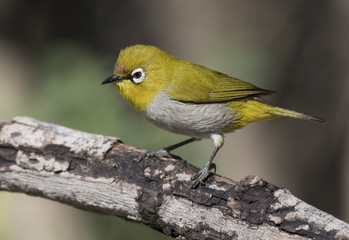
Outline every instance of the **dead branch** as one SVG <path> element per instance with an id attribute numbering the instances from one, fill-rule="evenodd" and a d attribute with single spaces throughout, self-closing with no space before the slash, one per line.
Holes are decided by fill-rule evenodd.
<path id="1" fill-rule="evenodd" d="M 0 190 L 24 193 L 58 201 L 87 211 L 116 216 L 135 222 L 143 223 L 169 236 L 181 239 L 349 239 L 349 225 L 307 204 L 294 196 L 287 190 L 275 186 L 255 176 L 250 176 L 237 183 L 217 175 L 211 176 L 205 185 L 192 190 L 190 178 L 198 169 L 183 160 L 152 158 L 136 161 L 143 151 L 123 144 L 120 139 L 87 133 L 25 117 L 16 117 L 10 122 L 0 122 Z"/>

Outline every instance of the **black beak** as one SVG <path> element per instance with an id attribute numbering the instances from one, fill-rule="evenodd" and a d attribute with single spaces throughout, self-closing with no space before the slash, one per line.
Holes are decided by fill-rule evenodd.
<path id="1" fill-rule="evenodd" d="M 115 82 L 119 81 L 119 82 L 123 80 L 124 79 L 116 74 L 113 74 L 113 75 L 104 80 L 101 84 L 103 85 L 104 84 Z"/>

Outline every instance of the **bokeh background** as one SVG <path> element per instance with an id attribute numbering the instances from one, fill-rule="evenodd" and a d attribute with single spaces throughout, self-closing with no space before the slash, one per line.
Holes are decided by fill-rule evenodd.
<path id="1" fill-rule="evenodd" d="M 267 99 L 280 106 L 321 117 L 327 121 L 323 124 L 287 119 L 280 119 L 253 124 L 226 137 L 225 145 L 216 158 L 217 173 L 238 180 L 248 175 L 257 175 L 277 185 L 288 189 L 299 198 L 345 221 L 349 222 L 349 144 L 348 140 L 349 98 L 349 0 L 295 0 L 277 1 L 186 0 L 114 1 L 110 0 L 84 1 L 39 0 L 35 1 L 13 0 L 0 0 L 0 119 L 9 121 L 15 116 L 24 115 L 89 132 L 119 137 L 126 143 L 141 148 L 156 150 L 186 138 L 166 132 L 151 125 L 126 103 L 111 85 L 101 86 L 100 82 L 111 75 L 119 50 L 127 46 L 138 43 L 155 45 L 171 54 L 183 59 L 187 59 L 253 83 L 260 87 L 277 91 Z M 23 240 L 88 239 L 169 239 L 161 234 L 145 226 L 124 221 L 115 217 L 92 214 L 51 201 L 19 194 L 0 192 L 0 239 Z M 205 163 L 213 148 L 212 143 L 206 140 L 182 148 L 174 152 L 199 167 Z"/>

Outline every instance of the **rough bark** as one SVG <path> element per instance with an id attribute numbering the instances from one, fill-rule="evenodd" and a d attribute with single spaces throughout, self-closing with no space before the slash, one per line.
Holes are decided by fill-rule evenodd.
<path id="1" fill-rule="evenodd" d="M 118 216 L 131 221 L 143 223 L 168 235 L 180 239 L 349 239 L 349 225 L 293 196 L 288 190 L 277 187 L 255 176 L 249 176 L 238 182 L 216 175 L 210 177 L 205 186 L 201 185 L 196 189 L 191 189 L 190 178 L 198 169 L 183 160 L 171 159 L 162 159 L 154 157 L 137 161 L 140 154 L 145 151 L 126 145 L 116 138 L 86 133 L 25 117 L 16 117 L 10 122 L 0 122 L 0 190 L 24 193 L 54 200 L 85 210 L 102 214 Z"/>

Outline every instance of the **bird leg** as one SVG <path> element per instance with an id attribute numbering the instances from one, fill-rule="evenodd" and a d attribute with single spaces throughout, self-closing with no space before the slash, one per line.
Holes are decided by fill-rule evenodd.
<path id="1" fill-rule="evenodd" d="M 200 184 L 198 183 L 204 184 L 204 183 L 206 179 L 210 174 L 210 170 L 213 169 L 214 169 L 214 174 L 216 171 L 216 165 L 213 163 L 212 162 L 217 153 L 222 146 L 223 146 L 224 142 L 223 136 L 219 134 L 212 134 L 210 137 L 213 139 L 215 147 L 209 159 L 200 171 L 198 172 L 193 176 L 192 176 L 191 180 L 193 180 L 191 188 L 195 188 Z"/>
<path id="2" fill-rule="evenodd" d="M 173 158 L 180 159 L 182 158 L 178 156 L 170 153 L 170 151 L 171 151 L 185 145 L 195 141 L 199 141 L 201 139 L 197 138 L 193 137 L 194 138 L 191 138 L 173 145 L 169 146 L 155 152 L 152 152 L 148 151 L 142 154 L 141 155 L 138 160 L 140 160 L 151 157 L 155 156 L 158 157 Z"/>

